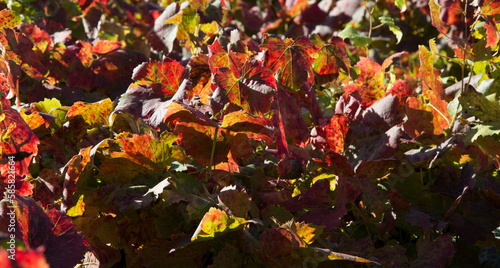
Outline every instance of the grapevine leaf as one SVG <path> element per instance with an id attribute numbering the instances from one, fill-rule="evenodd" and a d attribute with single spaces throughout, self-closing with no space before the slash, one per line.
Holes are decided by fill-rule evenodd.
<path id="1" fill-rule="evenodd" d="M 300 210 L 305 207 L 312 207 L 310 208 L 328 206 L 330 203 L 330 183 L 327 179 L 323 179 L 313 184 L 310 188 L 306 190 L 302 193 L 286 201 L 284 205 L 285 209 L 286 209 L 292 212 L 296 212 Z"/>
<path id="2" fill-rule="evenodd" d="M 85 121 L 89 126 L 94 127 L 104 125 L 108 125 L 108 119 L 113 109 L 113 103 L 110 99 L 106 99 L 96 103 L 89 104 L 81 102 L 78 102 L 71 106 L 70 110 L 67 112 L 66 117 L 70 118 L 78 116 L 82 116 Z"/>
<path id="3" fill-rule="evenodd" d="M 334 152 L 339 153 L 343 152 L 344 150 L 345 141 L 349 127 L 349 123 L 347 118 L 343 115 L 334 115 L 330 120 L 330 121 L 325 127 L 325 131 L 326 141 L 328 145 Z"/>
<path id="4" fill-rule="evenodd" d="M 244 64 L 248 59 L 248 53 L 249 53 L 247 45 L 240 40 L 235 43 L 231 43 L 229 51 L 227 51 L 223 48 L 218 38 L 216 38 L 212 45 L 208 45 L 209 51 L 209 55 L 208 63 L 213 74 L 218 67 L 225 67 L 230 69 L 232 73 L 238 73 L 238 70 L 242 69 Z"/>
<path id="5" fill-rule="evenodd" d="M 388 25 L 391 32 L 395 35 L 397 39 L 397 43 L 399 43 L 401 40 L 403 34 L 402 33 L 400 28 L 397 25 L 396 26 L 392 17 L 384 16 L 380 17 L 379 18 L 381 22 L 382 23 Z"/>
<path id="6" fill-rule="evenodd" d="M 292 224 L 291 228 L 301 239 L 305 244 L 309 245 L 313 243 L 314 242 L 316 238 L 318 238 L 321 234 L 324 228 L 321 226 L 317 226 L 310 224 L 309 224 L 302 222 L 296 222 Z"/>
<path id="7" fill-rule="evenodd" d="M 419 46 L 419 55 L 421 64 L 419 69 L 420 75 L 426 87 L 428 87 L 435 95 L 437 97 L 441 99 L 444 98 L 445 94 L 442 84 L 440 76 L 440 72 L 433 67 L 434 63 L 433 64 L 434 58 L 434 54 L 426 49 L 425 46 Z M 433 43 L 432 39 L 430 42 Z M 430 0 L 431 2 L 434 0 Z"/>
<path id="8" fill-rule="evenodd" d="M 115 141 L 111 141 L 107 144 L 103 143 L 102 147 L 98 148 L 98 151 L 105 151 L 108 157 L 100 156 L 102 164 L 99 167 L 102 172 L 99 176 L 104 180 L 110 183 L 117 183 L 115 182 L 125 183 L 146 176 L 157 179 L 161 177 L 171 164 L 174 156 L 178 157 L 180 162 L 184 161 L 182 151 L 177 146 L 171 145 L 178 139 L 171 134 L 167 133 L 163 134 L 158 140 L 147 134 L 143 135 L 130 135 L 124 134 L 118 136 Z"/>
<path id="9" fill-rule="evenodd" d="M 430 242 L 426 241 L 421 237 L 418 241 L 422 243 L 417 243 L 418 258 L 410 263 L 413 267 L 424 267 L 428 266 L 439 267 L 445 267 L 450 264 L 453 258 L 455 251 L 453 244 L 452 237 L 449 235 L 441 235 L 434 241 Z"/>
<path id="10" fill-rule="evenodd" d="M 404 0 L 396 0 L 394 1 L 396 6 L 400 9 L 401 12 L 405 12 L 407 8 L 406 3 L 406 1 Z"/>
<path id="11" fill-rule="evenodd" d="M 347 27 L 338 34 L 338 36 L 344 39 L 349 39 L 353 41 L 353 45 L 357 47 L 363 47 L 367 45 L 371 44 L 372 41 L 370 37 L 365 36 L 358 33 L 355 28 L 351 25 L 348 25 Z"/>
<path id="12" fill-rule="evenodd" d="M 239 217 L 245 218 L 250 210 L 251 208 L 251 199 L 249 195 L 244 191 L 238 191 L 235 186 L 225 186 L 220 192 L 218 196 L 219 202 L 228 208 L 232 215 Z"/>
<path id="13" fill-rule="evenodd" d="M 37 54 L 33 50 L 33 44 L 31 40 L 26 36 L 24 34 L 20 34 L 9 29 L 5 29 L 5 33 L 0 36 L 0 41 L 6 49 L 5 59 L 14 61 L 27 75 L 35 79 L 42 81 L 47 80 L 44 76 L 47 72 L 47 67 L 43 64 L 41 62 Z"/>
<path id="14" fill-rule="evenodd" d="M 232 72 L 229 68 L 223 67 L 218 68 L 214 73 L 214 82 L 221 88 L 222 88 L 228 97 L 230 102 L 235 104 L 252 113 L 263 114 L 269 111 L 271 103 L 271 95 L 275 92 L 276 88 L 275 80 L 270 70 L 262 66 L 257 62 L 246 62 L 240 72 Z"/>
<path id="15" fill-rule="evenodd" d="M 311 88 L 314 83 L 314 76 L 313 61 L 317 56 L 317 50 L 312 41 L 305 37 L 300 37 L 294 41 L 290 39 L 282 40 L 275 36 L 266 35 L 260 47 L 267 51 L 268 57 L 264 65 L 271 70 L 274 74 L 278 74 L 277 83 L 290 92 L 302 91 L 306 92 Z"/>
<path id="16" fill-rule="evenodd" d="M 172 96 L 176 93 L 187 74 L 186 70 L 181 64 L 174 60 L 166 57 L 162 62 L 154 61 L 145 62 L 135 68 L 133 72 L 132 79 L 141 85 L 152 86 L 154 91 L 159 91 L 154 87 L 160 87 L 163 94 L 166 97 Z"/>
<path id="17" fill-rule="evenodd" d="M 500 4 L 498 1 L 492 0 L 485 0 L 481 6 L 481 14 L 485 15 L 486 16 L 492 16 L 500 14 Z"/>
<path id="18" fill-rule="evenodd" d="M 328 44 L 323 44 L 318 35 L 315 34 L 310 37 L 315 44 L 318 48 L 318 56 L 315 60 L 313 64 L 314 70 L 321 78 L 322 84 L 333 81 L 336 77 L 337 78 L 341 69 L 346 73 L 349 74 L 349 60 L 347 56 L 345 44 L 341 38 L 337 37 L 332 37 Z"/>
<path id="19" fill-rule="evenodd" d="M 440 33 L 445 34 L 447 33 L 447 29 L 448 27 L 441 19 L 441 6 L 436 3 L 436 0 L 429 0 L 429 5 L 431 16 L 432 21 L 432 25 L 437 28 Z"/>
<path id="20" fill-rule="evenodd" d="M 181 4 L 173 2 L 167 6 L 163 12 L 155 21 L 151 36 L 150 36 L 152 47 L 159 50 L 166 48 L 166 52 L 171 53 L 174 47 L 174 42 L 178 35 L 179 29 L 180 29 L 179 25 L 182 20 L 182 11 L 189 6 L 189 2 L 186 1 Z"/>
<path id="21" fill-rule="evenodd" d="M 5 28 L 14 28 L 18 26 L 22 21 L 22 17 L 18 15 L 13 11 L 6 9 L 4 9 L 0 11 L 0 30 L 4 29 Z"/>
<path id="22" fill-rule="evenodd" d="M 244 219 L 239 217 L 230 216 L 225 212 L 216 208 L 211 207 L 209 211 L 205 214 L 198 227 L 192 237 L 190 241 L 200 241 L 205 239 L 209 239 L 222 234 L 222 233 L 241 228 L 248 222 Z"/>
<path id="23" fill-rule="evenodd" d="M 343 260 L 355 262 L 360 263 L 369 263 L 378 264 L 377 262 L 373 261 L 357 256 L 349 254 L 331 251 L 331 250 L 319 248 L 314 248 L 313 246 L 313 249 L 324 254 L 329 260 Z"/>
<path id="24" fill-rule="evenodd" d="M 498 122 L 500 119 L 500 105 L 497 101 L 488 99 L 488 98 L 474 90 L 470 90 L 465 94 L 460 94 L 459 101 L 462 106 L 462 109 L 468 114 L 476 117 L 483 122 Z"/>
<path id="25" fill-rule="evenodd" d="M 226 115 L 223 120 L 221 128 L 226 129 L 232 132 L 244 133 L 248 138 L 261 141 L 264 141 L 268 144 L 272 144 L 272 132 L 268 129 L 272 123 L 268 119 L 251 115 L 242 111 L 238 111 Z"/>
<path id="26" fill-rule="evenodd" d="M 45 211 L 40 207 L 29 197 L 23 197 L 19 195 L 15 197 L 17 202 L 16 213 L 19 229 L 22 234 L 22 238 L 26 246 L 34 249 L 40 246 L 45 246 L 45 250 L 44 254 L 48 263 L 53 267 L 72 267 L 79 263 L 83 258 L 84 254 L 88 249 L 84 244 L 85 238 L 81 233 L 77 232 L 76 227 L 72 222 L 70 217 L 54 209 Z"/>
<path id="27" fill-rule="evenodd" d="M 93 47 L 93 53 L 100 55 L 108 54 L 109 53 L 120 48 L 121 48 L 121 43 L 117 41 L 112 41 L 100 39 L 100 40 L 95 43 Z"/>
<path id="28" fill-rule="evenodd" d="M 15 162 L 16 176 L 22 177 L 30 175 L 28 168 L 31 162 L 31 160 L 38 152 L 38 144 L 40 144 L 40 140 L 35 135 L 29 126 L 18 112 L 9 106 L 5 107 L 3 101 L 2 106 L 2 112 L 0 120 L 0 137 L 2 142 L 0 152 L 2 158 L 10 159 Z M 0 167 L 2 178 L 7 179 L 7 174 L 9 170 L 9 164 L 3 161 Z M 29 185 L 31 183 L 25 182 Z"/>

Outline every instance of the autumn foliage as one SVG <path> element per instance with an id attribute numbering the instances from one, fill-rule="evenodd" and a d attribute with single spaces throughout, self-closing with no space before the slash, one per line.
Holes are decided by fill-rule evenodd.
<path id="1" fill-rule="evenodd" d="M 0 249 L 0 267 L 87 267 L 89 256 L 95 257 L 101 267 L 475 267 L 498 267 L 500 260 L 500 76 L 499 68 L 500 6 L 497 1 L 425 1 L 393 0 L 365 1 L 246 0 L 129 1 L 86 0 L 34 1 L 0 2 L 0 118 L 2 193 L 14 186 L 16 195 L 1 202 L 0 230 L 4 248 L 8 249 L 9 234 L 15 234 L 16 261 L 10 259 L 7 250 Z M 15 231 L 9 231 L 9 206 L 15 207 Z M 15 184 L 7 179 L 14 166 Z"/>

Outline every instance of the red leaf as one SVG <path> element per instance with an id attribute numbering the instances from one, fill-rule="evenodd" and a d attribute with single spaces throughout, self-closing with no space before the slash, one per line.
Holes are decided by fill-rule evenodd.
<path id="1" fill-rule="evenodd" d="M 406 103 L 407 98 L 410 97 L 415 96 L 415 92 L 414 91 L 411 87 L 410 83 L 406 81 L 399 80 L 395 82 L 394 83 L 390 89 L 386 91 L 385 96 L 391 95 L 395 95 L 398 96 L 401 103 Z"/>
<path id="2" fill-rule="evenodd" d="M 340 153 L 344 151 L 345 140 L 349 127 L 349 122 L 347 118 L 343 115 L 334 115 L 329 122 L 325 127 L 327 144 L 329 145 L 329 148 L 335 152 Z"/>
<path id="3" fill-rule="evenodd" d="M 411 267 L 447 267 L 453 260 L 455 252 L 454 246 L 453 239 L 450 235 L 440 235 L 435 241 L 431 242 L 425 237 L 421 237 L 417 242 L 418 259 L 417 259 L 409 263 Z"/>
<path id="4" fill-rule="evenodd" d="M 43 252 L 45 248 L 41 247 L 35 250 L 31 249 L 23 250 L 18 249 L 17 248 L 15 257 L 18 267 L 27 268 L 50 268 L 49 264 L 47 262 Z M 3 267 L 5 266 L 0 266 Z"/>
<path id="5" fill-rule="evenodd" d="M 236 44 L 232 44 L 231 48 L 228 52 L 223 48 L 219 41 L 219 39 L 215 39 L 212 45 L 208 45 L 209 52 L 209 56 L 208 63 L 212 73 L 215 73 L 216 69 L 220 67 L 225 67 L 229 69 L 233 73 L 237 73 L 241 69 L 248 58 L 248 49 L 246 45 L 242 41 L 238 41 Z"/>
<path id="6" fill-rule="evenodd" d="M 5 48 L 5 59 L 14 61 L 27 75 L 35 79 L 40 80 L 47 80 L 44 76 L 47 72 L 47 67 L 41 63 L 39 58 L 37 54 L 33 51 L 33 43 L 26 35 L 17 33 L 9 29 L 5 29 L 5 34 L 0 35 L 0 41 Z"/>
<path id="7" fill-rule="evenodd" d="M 379 64 L 368 58 L 363 57 L 362 56 L 360 60 L 355 66 L 360 68 L 360 74 L 357 81 L 361 83 L 361 86 L 357 86 L 351 85 L 344 87 L 345 92 L 348 94 L 355 90 L 358 91 L 363 101 L 362 102 L 364 106 L 369 106 L 379 99 L 383 98 L 385 90 L 385 85 L 384 81 L 385 75 L 384 69 Z"/>
<path id="8" fill-rule="evenodd" d="M 284 41 L 275 36 L 270 35 L 266 35 L 260 47 L 267 51 L 268 57 L 265 64 L 274 74 L 279 74 L 277 82 L 287 90 L 291 92 L 296 91 L 307 91 L 314 83 L 314 76 L 313 61 L 317 56 L 317 50 L 312 41 L 305 37 L 299 37 L 294 42 L 291 38 Z"/>
<path id="9" fill-rule="evenodd" d="M 496 0 L 484 0 L 483 4 L 481 6 L 481 14 L 485 15 L 486 16 L 491 16 L 495 15 L 500 14 L 500 2 L 499 2 Z"/>
<path id="10" fill-rule="evenodd" d="M 171 96 L 175 94 L 179 88 L 183 80 L 186 76 L 187 72 L 183 66 L 175 60 L 167 58 L 161 62 L 155 61 L 145 62 L 135 68 L 133 72 L 132 79 L 142 85 L 146 85 L 154 87 L 160 87 L 162 92 L 165 97 Z"/>
<path id="11" fill-rule="evenodd" d="M 440 98 L 444 98 L 445 94 L 442 83 L 441 84 L 440 72 L 433 67 L 434 55 L 432 52 L 427 50 L 424 46 L 420 46 L 419 49 L 420 64 L 419 72 L 422 79 L 426 87 L 433 91 L 436 96 Z"/>
<path id="12" fill-rule="evenodd" d="M 496 27 L 496 22 L 493 18 L 491 22 L 486 22 L 484 26 L 486 28 L 487 42 L 486 47 L 491 47 L 493 48 L 497 46 L 499 42 L 499 35 L 500 35 Z"/>
<path id="13" fill-rule="evenodd" d="M 85 245 L 85 239 L 83 235 L 77 231 L 75 225 L 71 222 L 71 218 L 66 215 L 59 212 L 54 209 L 45 211 L 36 204 L 32 199 L 27 197 L 16 196 L 17 205 L 16 212 L 19 230 L 22 234 L 23 240 L 26 246 L 31 249 L 35 249 L 41 246 L 45 247 L 44 255 L 48 263 L 53 267 L 72 267 L 81 262 L 85 253 L 88 249 Z"/>
<path id="14" fill-rule="evenodd" d="M 1 176 L 7 180 L 9 171 L 13 167 L 15 172 L 15 176 L 19 178 L 30 176 L 30 172 L 28 170 L 32 157 L 38 153 L 38 145 L 40 142 L 28 125 L 17 111 L 5 105 L 3 101 L 2 106 L 3 110 L 0 119 L 0 136 L 2 143 L 1 151 L 0 151 L 2 158 L 8 158 L 10 163 L 14 163 L 12 165 L 6 162 L 0 165 Z"/>
<path id="15" fill-rule="evenodd" d="M 345 73 L 349 74 L 349 60 L 347 56 L 345 44 L 342 38 L 333 36 L 329 43 L 325 44 L 321 41 L 317 35 L 314 35 L 313 43 L 314 41 L 317 47 L 319 47 L 318 52 L 318 56 L 314 62 L 314 70 L 321 78 L 321 84 L 323 84 L 332 81 L 338 77 L 340 69 L 344 70 Z"/>
<path id="16" fill-rule="evenodd" d="M 32 23 L 30 24 L 25 24 L 21 25 L 21 30 L 25 35 L 29 37 L 31 41 L 35 44 L 38 44 L 43 41 L 49 43 L 47 44 L 52 44 L 53 42 L 52 38 L 51 37 L 46 31 L 39 28 L 36 24 Z"/>
<path id="17" fill-rule="evenodd" d="M 244 133 L 248 138 L 261 141 L 265 141 L 268 145 L 272 145 L 272 134 L 269 128 L 272 125 L 269 119 L 252 115 L 242 111 L 238 111 L 226 115 L 223 120 L 221 128 L 237 133 Z"/>
<path id="18" fill-rule="evenodd" d="M 92 64 L 94 59 L 93 56 L 93 48 L 91 44 L 87 42 L 83 41 L 79 41 L 76 45 L 77 49 L 78 47 L 79 49 L 76 55 L 79 59 L 82 65 L 87 68 L 90 68 Z"/>
<path id="19" fill-rule="evenodd" d="M 226 67 L 217 68 L 214 74 L 215 83 L 224 90 L 228 97 L 230 102 L 239 106 L 246 110 L 260 115 L 268 112 L 270 108 L 272 92 L 273 94 L 276 89 L 276 85 L 274 77 L 269 69 L 262 67 L 257 61 L 252 61 L 244 64 L 240 72 L 235 72 Z"/>
<path id="20" fill-rule="evenodd" d="M 121 43 L 117 41 L 114 41 L 104 40 L 101 39 L 95 43 L 93 47 L 93 53 L 101 55 L 106 54 L 110 52 L 118 49 L 121 48 Z"/>

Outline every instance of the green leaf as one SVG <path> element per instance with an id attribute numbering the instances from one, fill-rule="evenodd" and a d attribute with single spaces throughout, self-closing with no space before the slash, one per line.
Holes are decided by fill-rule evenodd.
<path id="1" fill-rule="evenodd" d="M 205 215 L 199 225 L 193 236 L 192 235 L 191 241 L 199 241 L 205 239 L 209 239 L 228 231 L 234 230 L 240 227 L 247 222 L 244 218 L 229 216 L 225 211 L 212 207 Z"/>
<path id="2" fill-rule="evenodd" d="M 483 95 L 473 90 L 466 93 L 459 97 L 459 101 L 465 111 L 470 115 L 475 116 L 480 120 L 484 122 L 499 121 L 500 119 L 500 107 L 499 103 L 494 100 L 495 99 L 491 100 Z"/>
<path id="3" fill-rule="evenodd" d="M 61 107 L 61 104 L 59 100 L 54 98 L 50 99 L 45 98 L 44 101 L 34 103 L 35 108 L 38 112 L 50 114 L 50 112 L 54 109 Z"/>
<path id="4" fill-rule="evenodd" d="M 406 5 L 406 0 L 395 0 L 394 2 L 397 7 L 402 11 L 400 12 L 405 12 L 407 8 Z"/>
<path id="5" fill-rule="evenodd" d="M 370 37 L 365 36 L 358 33 L 355 28 L 351 25 L 349 25 L 337 35 L 345 39 L 348 38 L 353 41 L 353 45 L 358 47 L 362 47 L 371 44 L 372 41 Z"/>
<path id="6" fill-rule="evenodd" d="M 383 16 L 379 18 L 381 22 L 382 23 L 388 25 L 391 32 L 392 32 L 396 35 L 397 41 L 398 44 L 400 42 L 402 37 L 402 33 L 400 28 L 394 24 L 394 21 L 392 17 L 384 16 Z"/>
<path id="7" fill-rule="evenodd" d="M 471 130 L 467 132 L 465 140 L 470 140 L 471 142 L 475 142 L 478 138 L 482 136 L 484 137 L 496 135 L 500 134 L 500 121 L 497 121 L 490 124 L 482 125 L 478 125 L 474 126 Z"/>

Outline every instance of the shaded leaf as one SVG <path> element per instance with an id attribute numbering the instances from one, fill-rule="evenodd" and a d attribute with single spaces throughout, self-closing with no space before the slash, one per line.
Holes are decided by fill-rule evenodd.
<path id="1" fill-rule="evenodd" d="M 367 45 L 371 44 L 372 41 L 370 37 L 359 34 L 355 28 L 351 25 L 349 25 L 343 29 L 338 35 L 340 37 L 344 39 L 348 39 L 352 40 L 354 46 L 359 47 L 363 47 Z"/>

